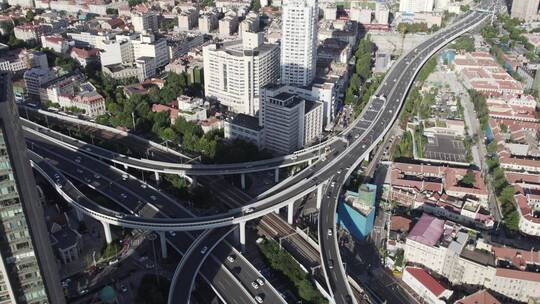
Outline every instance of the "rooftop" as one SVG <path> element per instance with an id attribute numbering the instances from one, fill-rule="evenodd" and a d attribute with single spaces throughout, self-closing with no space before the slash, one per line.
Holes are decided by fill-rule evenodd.
<path id="1" fill-rule="evenodd" d="M 435 246 L 438 242 L 442 235 L 444 230 L 444 225 L 445 221 L 434 217 L 425 213 L 424 212 L 419 220 L 410 232 L 407 238 L 421 243 L 430 246 Z"/>

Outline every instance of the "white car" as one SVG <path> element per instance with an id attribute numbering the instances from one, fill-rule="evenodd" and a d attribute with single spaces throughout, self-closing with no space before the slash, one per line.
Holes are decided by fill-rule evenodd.
<path id="1" fill-rule="evenodd" d="M 259 288 L 259 284 L 255 281 L 254 280 L 251 284 L 254 289 L 258 289 Z"/>
<path id="2" fill-rule="evenodd" d="M 229 255 L 227 258 L 228 261 L 232 263 L 233 262 L 235 261 L 235 256 L 233 255 Z"/>
<path id="3" fill-rule="evenodd" d="M 332 229 L 328 229 L 328 236 L 332 236 L 333 232 L 332 233 Z"/>
<path id="4" fill-rule="evenodd" d="M 260 287 L 261 286 L 264 285 L 264 280 L 261 278 L 257 278 L 256 281 Z"/>
<path id="5" fill-rule="evenodd" d="M 127 197 L 127 195 L 125 193 L 121 193 L 120 196 L 124 199 L 128 198 Z"/>
<path id="6" fill-rule="evenodd" d="M 205 246 L 201 249 L 200 253 L 201 251 L 201 254 L 205 254 L 207 252 L 208 248 L 209 247 Z"/>
<path id="7" fill-rule="evenodd" d="M 174 237 L 176 234 L 176 232 L 174 231 L 169 231 L 169 234 Z"/>
<path id="8" fill-rule="evenodd" d="M 254 208 L 251 207 L 245 210 L 246 215 L 247 214 L 250 213 L 254 211 Z"/>
<path id="9" fill-rule="evenodd" d="M 258 295 L 258 296 L 255 297 L 255 299 L 257 302 L 258 303 L 263 303 L 263 301 L 262 297 Z"/>

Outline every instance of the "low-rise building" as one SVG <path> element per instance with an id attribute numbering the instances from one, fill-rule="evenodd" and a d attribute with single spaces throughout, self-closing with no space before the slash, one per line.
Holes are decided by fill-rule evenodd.
<path id="1" fill-rule="evenodd" d="M 428 303 L 435 304 L 443 304 L 448 303 L 445 301 L 450 298 L 453 292 L 445 287 L 428 273 L 424 269 L 415 267 L 406 267 L 403 272 L 402 280 L 406 284 L 417 294 L 424 300 Z"/>
<path id="2" fill-rule="evenodd" d="M 174 124 L 177 118 L 180 117 L 184 118 L 186 121 L 195 122 L 202 121 L 207 119 L 207 110 L 203 100 L 199 98 L 195 98 L 183 95 L 170 103 L 166 105 L 160 104 L 152 104 L 152 112 L 158 112 L 167 111 L 169 112 L 171 124 Z"/>
<path id="3" fill-rule="evenodd" d="M 22 24 L 24 25 L 19 25 L 14 27 L 13 31 L 14 31 L 15 38 L 28 42 L 32 41 L 39 42 L 42 31 L 41 27 L 39 25 L 29 24 Z"/>
<path id="4" fill-rule="evenodd" d="M 484 289 L 479 291 L 454 302 L 454 304 L 503 304 L 498 300 L 490 293 L 486 290 Z"/>
<path id="5" fill-rule="evenodd" d="M 69 54 L 71 58 L 75 59 L 82 67 L 85 67 L 90 63 L 99 61 L 99 50 L 94 48 L 92 49 L 85 49 L 73 47 L 71 49 Z"/>
<path id="6" fill-rule="evenodd" d="M 47 36 L 43 35 L 45 36 L 41 36 L 41 43 L 43 48 L 47 48 L 52 50 L 57 53 L 63 54 L 67 53 L 69 49 L 69 45 L 67 41 L 62 37 L 58 35 L 53 35 Z"/>
<path id="7" fill-rule="evenodd" d="M 255 117 L 243 114 L 237 114 L 232 119 L 224 121 L 224 137 L 229 140 L 240 139 L 253 144 L 261 151 L 264 147 L 264 136 L 263 127 L 259 125 L 259 119 Z"/>
<path id="8" fill-rule="evenodd" d="M 56 223 L 54 223 L 51 228 L 51 243 L 52 247 L 56 250 L 57 256 L 64 265 L 78 260 L 81 253 L 82 247 L 82 236 L 75 230 L 71 228 L 67 225 L 61 226 Z"/>
<path id="9" fill-rule="evenodd" d="M 72 92 L 65 92 L 58 96 L 58 102 L 61 108 L 74 110 L 75 109 L 79 110 L 82 114 L 93 118 L 106 113 L 105 98 L 99 94 L 94 86 L 89 81 L 84 83 L 80 83 Z"/>

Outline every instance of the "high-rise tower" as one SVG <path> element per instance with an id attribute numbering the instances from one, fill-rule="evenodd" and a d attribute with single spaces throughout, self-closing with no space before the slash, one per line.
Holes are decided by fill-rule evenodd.
<path id="1" fill-rule="evenodd" d="M 318 20 L 318 5 L 317 0 L 285 0 L 283 6 L 282 27 L 281 50 L 281 83 L 296 86 L 307 86 L 313 81 L 316 71 Z"/>
<path id="2" fill-rule="evenodd" d="M 3 72 L 0 76 L 0 304 L 9 303 L 42 303 L 61 304 L 66 302 L 60 285 L 56 261 L 53 255 L 43 210 L 38 197 L 35 180 L 26 153 L 26 147 L 18 117 L 18 112 L 15 105 L 10 74 Z"/>

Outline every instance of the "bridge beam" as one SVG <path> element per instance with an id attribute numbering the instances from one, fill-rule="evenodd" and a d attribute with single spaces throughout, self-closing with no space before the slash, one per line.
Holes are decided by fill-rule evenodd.
<path id="1" fill-rule="evenodd" d="M 276 168 L 274 171 L 274 182 L 277 183 L 279 182 L 279 168 Z"/>
<path id="2" fill-rule="evenodd" d="M 167 252 L 167 242 L 166 236 L 164 231 L 159 231 L 160 241 L 162 257 L 164 259 L 166 259 L 168 255 Z"/>
<path id="3" fill-rule="evenodd" d="M 110 224 L 104 221 L 101 221 L 102 226 L 103 225 L 106 242 L 108 244 L 110 244 L 112 241 L 112 236 L 111 231 Z"/>
<path id="4" fill-rule="evenodd" d="M 322 204 L 323 188 L 323 183 L 319 184 L 317 188 L 316 199 L 316 207 L 319 211 L 320 209 Z"/>
<path id="5" fill-rule="evenodd" d="M 243 191 L 246 187 L 245 175 L 243 172 L 241 175 L 241 188 Z"/>
<path id="6" fill-rule="evenodd" d="M 292 225 L 293 224 L 294 210 L 294 201 L 287 205 L 287 220 L 288 224 Z"/>

